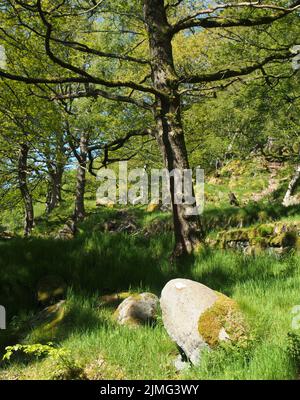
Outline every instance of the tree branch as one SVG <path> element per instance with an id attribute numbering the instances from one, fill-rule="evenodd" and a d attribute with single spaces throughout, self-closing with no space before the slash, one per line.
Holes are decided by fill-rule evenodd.
<path id="1" fill-rule="evenodd" d="M 295 56 L 289 51 L 282 54 L 277 54 L 271 55 L 267 57 L 263 60 L 254 64 L 238 69 L 227 69 L 212 73 L 208 74 L 184 76 L 180 78 L 180 83 L 193 83 L 212 82 L 235 77 L 247 75 L 255 71 L 260 69 L 267 64 L 273 61 L 278 61 L 287 60 Z"/>
<path id="2" fill-rule="evenodd" d="M 300 8 L 300 1 L 297 0 L 288 8 L 278 6 L 271 4 L 263 4 L 259 1 L 253 2 L 229 3 L 220 5 L 200 11 L 193 15 L 181 20 L 171 28 L 171 32 L 173 35 L 183 30 L 195 27 L 209 28 L 242 27 L 248 27 L 260 25 L 269 24 L 290 14 Z M 218 11 L 221 11 L 234 8 L 246 8 L 262 10 L 273 10 L 278 11 L 276 14 L 263 16 L 255 18 L 232 18 L 217 16 L 210 16 L 203 18 L 198 18 L 202 15 L 212 14 Z"/>
<path id="3" fill-rule="evenodd" d="M 115 151 L 123 147 L 132 137 L 143 136 L 155 136 L 155 132 L 154 129 L 145 129 L 143 130 L 135 130 L 131 131 L 121 138 L 116 139 L 108 143 L 101 143 L 90 146 L 88 148 L 89 165 L 88 170 L 93 176 L 98 176 L 94 171 L 93 163 L 95 158 L 92 153 L 93 151 L 98 150 L 104 150 L 104 159 L 101 164 L 106 168 L 106 165 L 114 162 L 123 161 L 128 161 L 138 154 L 138 151 L 125 158 L 119 158 L 109 159 L 109 151 Z"/>
<path id="4" fill-rule="evenodd" d="M 80 98 L 95 97 L 102 97 L 114 101 L 128 103 L 133 104 L 137 106 L 146 110 L 151 111 L 153 106 L 144 101 L 140 101 L 128 96 L 120 95 L 112 93 L 99 89 L 93 89 L 88 87 L 84 90 L 66 94 L 58 94 L 51 98 L 51 100 L 62 100 Z"/>

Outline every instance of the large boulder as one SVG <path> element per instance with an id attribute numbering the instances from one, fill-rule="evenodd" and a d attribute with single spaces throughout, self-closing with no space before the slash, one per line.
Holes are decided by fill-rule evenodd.
<path id="1" fill-rule="evenodd" d="M 136 326 L 148 323 L 152 323 L 156 318 L 158 308 L 159 304 L 159 300 L 157 296 L 151 293 L 143 293 L 139 294 L 132 295 L 125 299 L 119 306 L 115 312 L 115 317 L 117 322 L 121 325 L 125 325 Z"/>
<path id="2" fill-rule="evenodd" d="M 211 289 L 200 283 L 191 280 L 183 279 L 175 279 L 168 282 L 162 291 L 160 302 L 162 313 L 162 317 L 165 328 L 172 339 L 183 351 L 192 364 L 199 364 L 201 350 L 204 348 L 213 348 L 223 341 L 235 342 L 246 339 L 247 331 L 246 325 L 236 303 L 227 297 Z"/>

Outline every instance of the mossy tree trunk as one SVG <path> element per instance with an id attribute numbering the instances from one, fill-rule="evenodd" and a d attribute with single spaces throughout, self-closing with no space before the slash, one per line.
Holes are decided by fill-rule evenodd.
<path id="1" fill-rule="evenodd" d="M 80 138 L 80 152 L 76 155 L 78 162 L 77 172 L 76 195 L 75 200 L 74 221 L 82 221 L 85 217 L 85 205 L 84 201 L 86 182 L 86 170 L 87 166 L 88 146 L 88 142 L 89 138 L 86 133 L 81 133 Z"/>
<path id="2" fill-rule="evenodd" d="M 50 177 L 49 187 L 46 205 L 46 211 L 48 214 L 52 212 L 60 203 L 62 199 L 61 193 L 62 181 L 64 167 L 59 165 L 52 171 L 49 171 L 49 179 Z"/>
<path id="3" fill-rule="evenodd" d="M 171 29 L 167 19 L 165 6 L 163 0 L 144 0 L 144 17 L 147 27 L 151 57 L 152 80 L 154 86 L 161 94 L 156 97 L 156 101 L 154 113 L 156 124 L 156 137 L 167 168 L 169 172 L 175 169 L 182 171 L 189 168 L 189 165 L 183 129 L 181 114 L 181 99 L 178 89 L 179 83 L 174 66 Z M 170 186 L 175 237 L 175 243 L 174 256 L 179 256 L 192 253 L 198 246 L 201 242 L 202 238 L 199 216 L 195 215 L 189 215 L 188 211 L 196 204 L 189 205 L 183 201 L 182 204 L 176 204 L 175 197 L 175 187 L 174 176 L 170 176 Z"/>
<path id="4" fill-rule="evenodd" d="M 25 211 L 24 226 L 24 236 L 28 238 L 31 234 L 32 229 L 34 225 L 34 213 L 32 197 L 31 193 L 29 189 L 27 180 L 28 170 L 28 159 L 29 147 L 27 143 L 21 143 L 18 156 L 18 178 L 19 186 L 21 194 L 23 201 Z"/>

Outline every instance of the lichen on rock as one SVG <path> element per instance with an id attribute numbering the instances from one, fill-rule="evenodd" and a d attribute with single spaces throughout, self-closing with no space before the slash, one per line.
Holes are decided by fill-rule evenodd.
<path id="1" fill-rule="evenodd" d="M 115 320 L 121 325 L 136 326 L 149 323 L 153 323 L 155 320 L 157 315 L 159 300 L 157 296 L 151 293 L 143 293 L 139 294 L 134 294 L 126 298 L 119 306 L 115 312 L 114 315 Z"/>

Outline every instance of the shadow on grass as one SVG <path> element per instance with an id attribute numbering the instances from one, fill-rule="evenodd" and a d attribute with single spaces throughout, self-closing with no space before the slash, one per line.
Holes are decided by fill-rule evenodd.
<path id="1" fill-rule="evenodd" d="M 145 288 L 157 293 L 161 288 L 162 283 L 167 281 L 173 273 L 169 268 L 168 255 L 171 251 L 172 241 L 170 234 L 160 235 L 159 240 L 130 236 L 126 234 L 107 234 L 95 233 L 88 236 L 82 236 L 70 241 L 35 239 L 26 240 L 16 239 L 1 244 L 0 261 L 1 270 L 0 283 L 0 303 L 6 307 L 9 319 L 23 310 L 37 310 L 36 289 L 40 279 L 49 275 L 59 275 L 77 294 L 89 294 L 97 292 L 101 294 Z"/>

